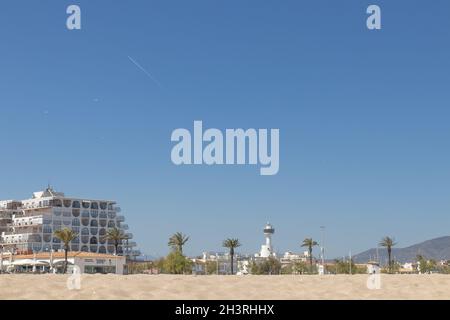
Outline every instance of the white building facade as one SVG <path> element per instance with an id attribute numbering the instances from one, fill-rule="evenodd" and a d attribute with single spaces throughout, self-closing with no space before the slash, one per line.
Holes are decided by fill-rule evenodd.
<path id="1" fill-rule="evenodd" d="M 5 251 L 13 251 L 17 254 L 26 254 L 42 252 L 58 251 L 64 249 L 59 239 L 53 235 L 56 230 L 67 228 L 71 229 L 77 233 L 78 237 L 72 241 L 70 251 L 76 251 L 106 254 L 111 254 L 115 253 L 114 243 L 105 239 L 108 229 L 116 227 L 122 230 L 127 239 L 122 242 L 118 249 L 118 253 L 127 256 L 136 256 L 141 253 L 135 249 L 136 243 L 132 240 L 133 234 L 128 231 L 128 225 L 124 224 L 125 218 L 120 214 L 120 209 L 114 201 L 71 198 L 60 192 L 56 192 L 49 186 L 45 191 L 33 193 L 33 198 L 21 201 L 0 201 L 0 247 Z"/>

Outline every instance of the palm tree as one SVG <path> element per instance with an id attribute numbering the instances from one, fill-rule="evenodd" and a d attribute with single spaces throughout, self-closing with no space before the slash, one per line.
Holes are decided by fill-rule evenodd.
<path id="1" fill-rule="evenodd" d="M 383 238 L 382 239 L 379 244 L 380 246 L 385 247 L 387 248 L 388 256 L 388 267 L 390 273 L 392 270 L 392 262 L 391 258 L 392 252 L 392 247 L 396 245 L 397 244 L 393 238 L 387 236 Z"/>
<path id="2" fill-rule="evenodd" d="M 307 238 L 303 240 L 302 247 L 307 247 L 308 249 L 310 265 L 310 272 L 312 272 L 312 255 L 313 247 L 318 245 L 318 243 L 311 238 Z"/>
<path id="3" fill-rule="evenodd" d="M 238 239 L 231 239 L 229 238 L 223 241 L 223 247 L 228 248 L 229 250 L 230 257 L 231 263 L 231 273 L 233 276 L 234 272 L 234 267 L 233 262 L 234 264 L 234 259 L 235 249 L 241 246 L 241 245 Z"/>
<path id="4" fill-rule="evenodd" d="M 118 248 L 121 243 L 124 240 L 129 238 L 124 234 L 123 230 L 120 229 L 116 227 L 109 229 L 108 230 L 103 238 L 104 239 L 109 241 L 113 241 L 115 249 L 115 255 L 118 255 Z"/>
<path id="5" fill-rule="evenodd" d="M 183 247 L 189 239 L 189 237 L 185 235 L 180 232 L 177 232 L 169 238 L 169 240 L 168 244 L 174 251 L 178 251 L 179 253 L 183 254 Z"/>
<path id="6" fill-rule="evenodd" d="M 63 271 L 64 275 L 67 271 L 68 259 L 69 243 L 70 245 L 71 241 L 77 238 L 78 234 L 73 231 L 74 230 L 67 228 L 63 228 L 65 229 L 57 230 L 54 232 L 54 236 L 59 239 L 63 243 L 64 247 L 64 258 L 65 256 Z"/>

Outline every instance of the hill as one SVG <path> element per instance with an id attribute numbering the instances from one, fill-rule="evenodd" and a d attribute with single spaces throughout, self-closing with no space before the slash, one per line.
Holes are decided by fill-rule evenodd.
<path id="1" fill-rule="evenodd" d="M 428 259 L 443 260 L 450 260 L 450 236 L 447 236 L 425 241 L 405 248 L 393 248 L 392 255 L 395 261 L 403 262 L 408 262 L 415 261 L 417 255 L 421 255 Z M 377 249 L 373 248 L 358 254 L 353 257 L 356 263 L 364 263 L 370 260 L 376 259 L 377 255 Z M 379 259 L 382 264 L 386 263 L 388 258 L 386 248 L 378 248 L 378 253 Z"/>

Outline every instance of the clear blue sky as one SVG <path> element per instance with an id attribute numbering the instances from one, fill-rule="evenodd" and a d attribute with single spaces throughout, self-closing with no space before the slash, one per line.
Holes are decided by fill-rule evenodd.
<path id="1" fill-rule="evenodd" d="M 227 237 L 238 237 L 243 244 L 241 251 L 251 253 L 259 251 L 264 223 L 271 221 L 276 229 L 274 243 L 277 251 L 300 250 L 299 243 L 306 237 L 320 238 L 320 225 L 326 225 L 327 255 L 336 257 L 375 246 L 382 236 L 393 234 L 402 246 L 450 233 L 450 58 L 450 3 L 445 1 L 213 1 L 16 1 L 0 3 L 0 168 L 0 199 L 25 198 L 50 183 L 70 196 L 117 199 L 142 251 L 154 255 L 167 254 L 167 239 L 173 232 L 181 231 L 191 236 L 185 252 L 194 255 L 206 250 L 221 250 L 221 241 Z M 280 128 L 280 173 L 271 177 L 260 177 L 258 167 L 175 167 L 170 160 L 170 133 L 177 128 L 192 128 L 193 120 L 203 120 L 205 127 L 228 128 Z M 382 31 L 370 31 L 365 27 L 366 9 L 369 4 L 379 4 L 382 9 Z M 66 30 L 66 6 L 77 3 L 82 8 L 82 31 Z M 160 86 L 127 58 L 132 57 L 154 77 Z"/>

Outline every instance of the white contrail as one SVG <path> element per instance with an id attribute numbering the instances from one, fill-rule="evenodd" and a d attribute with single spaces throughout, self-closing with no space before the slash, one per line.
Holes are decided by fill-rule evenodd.
<path id="1" fill-rule="evenodd" d="M 153 81 L 161 88 L 162 88 L 162 86 L 149 72 L 136 61 L 132 58 L 133 57 L 128 56 L 128 59 L 136 66 L 142 71 Z"/>

